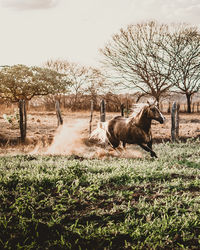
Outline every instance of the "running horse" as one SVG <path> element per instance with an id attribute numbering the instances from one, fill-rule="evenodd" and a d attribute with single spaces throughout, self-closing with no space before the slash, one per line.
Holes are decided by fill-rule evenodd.
<path id="1" fill-rule="evenodd" d="M 153 119 L 163 124 L 165 120 L 165 118 L 160 111 L 158 107 L 155 103 L 151 104 L 149 102 L 147 106 L 146 104 L 135 117 L 131 116 L 129 118 L 125 118 L 121 116 L 114 117 L 114 118 L 108 121 L 106 132 L 106 136 L 109 142 L 114 149 L 117 149 L 121 141 L 125 149 L 126 144 L 136 144 L 151 154 L 151 157 L 157 157 L 156 153 L 152 149 L 152 140 L 151 123 Z"/>

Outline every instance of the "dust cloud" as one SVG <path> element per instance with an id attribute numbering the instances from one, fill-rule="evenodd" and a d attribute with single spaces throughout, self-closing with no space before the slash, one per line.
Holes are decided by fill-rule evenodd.
<path id="1" fill-rule="evenodd" d="M 98 142 L 90 141 L 89 138 L 88 125 L 88 121 L 81 119 L 72 124 L 64 124 L 58 128 L 55 134 L 53 141 L 50 146 L 45 147 L 45 148 L 38 144 L 35 148 L 31 153 L 32 154 L 56 155 L 74 156 L 83 157 L 89 159 L 97 158 L 98 159 L 104 159 L 112 157 L 121 158 L 142 158 L 142 153 L 138 150 L 128 146 L 126 150 L 118 149 L 120 150 L 114 150 L 108 145 L 103 146 L 98 144 Z"/>
<path id="2" fill-rule="evenodd" d="M 77 121 L 75 124 L 71 125 L 64 124 L 58 128 L 58 129 L 52 143 L 49 147 L 46 152 L 46 154 L 52 154 L 71 155 L 75 154 L 78 155 L 83 155 L 86 150 L 86 146 L 84 143 L 84 130 L 88 129 L 87 128 L 85 122 L 81 120 L 82 121 Z"/>

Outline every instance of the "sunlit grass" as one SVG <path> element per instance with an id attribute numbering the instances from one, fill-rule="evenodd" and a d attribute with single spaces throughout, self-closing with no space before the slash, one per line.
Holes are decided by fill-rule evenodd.
<path id="1" fill-rule="evenodd" d="M 86 159 L 76 160 L 72 157 L 56 156 L 9 156 L 0 158 L 0 249 L 6 249 L 104 249 L 159 249 L 163 248 L 174 249 L 198 249 L 200 242 L 200 152 L 199 141 L 190 141 L 186 144 L 170 143 L 153 145 L 159 157 L 158 159 L 151 159 L 147 153 L 143 159 L 110 158 L 106 160 L 92 159 Z"/>

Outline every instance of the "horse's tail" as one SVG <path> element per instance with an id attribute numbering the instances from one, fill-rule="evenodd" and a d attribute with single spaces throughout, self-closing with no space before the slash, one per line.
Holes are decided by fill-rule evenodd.
<path id="1" fill-rule="evenodd" d="M 92 139 L 98 140 L 100 143 L 104 144 L 108 142 L 107 134 L 108 128 L 108 122 L 100 122 L 97 124 L 97 128 L 95 130 L 94 129 L 90 135 L 89 140 Z"/>

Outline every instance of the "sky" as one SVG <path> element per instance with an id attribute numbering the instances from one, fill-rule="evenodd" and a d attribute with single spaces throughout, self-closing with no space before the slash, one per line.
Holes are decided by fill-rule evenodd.
<path id="1" fill-rule="evenodd" d="M 24 64 L 30 66 L 42 66 L 48 60 L 55 60 L 57 59 L 66 60 L 88 66 L 98 67 L 100 58 L 99 49 L 104 47 L 107 42 L 111 39 L 112 35 L 118 32 L 121 28 L 125 28 L 127 25 L 150 20 L 155 20 L 166 23 L 175 22 L 184 22 L 196 25 L 200 24 L 200 0 L 0 0 L 0 66 L 5 65 Z"/>

